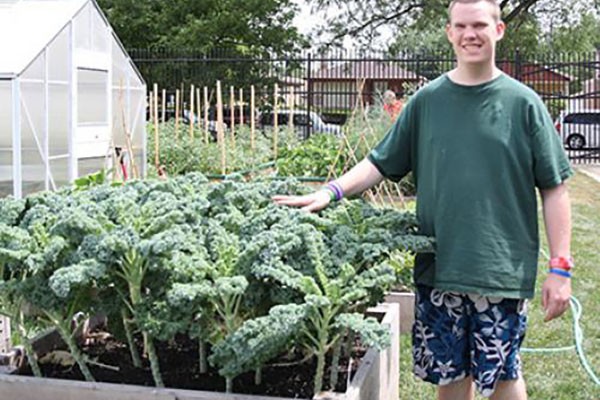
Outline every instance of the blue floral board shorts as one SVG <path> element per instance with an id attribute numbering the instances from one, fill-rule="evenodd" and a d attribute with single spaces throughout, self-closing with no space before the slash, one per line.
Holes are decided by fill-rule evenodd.
<path id="1" fill-rule="evenodd" d="M 479 392 L 485 397 L 491 396 L 500 380 L 514 380 L 521 376 L 521 365 L 519 350 L 525 335 L 527 320 L 527 299 L 509 299 L 442 291 L 431 287 L 418 285 L 416 293 L 415 316 L 415 323 L 413 327 L 413 354 L 415 375 L 427 382 L 439 385 L 444 385 L 459 381 L 471 375 Z"/>

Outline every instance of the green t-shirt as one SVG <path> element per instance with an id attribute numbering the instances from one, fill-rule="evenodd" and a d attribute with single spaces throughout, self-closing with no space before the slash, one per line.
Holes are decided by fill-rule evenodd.
<path id="1" fill-rule="evenodd" d="M 559 138 L 546 108 L 535 92 L 512 78 L 503 74 L 489 82 L 474 86 L 465 86 L 454 83 L 445 75 L 433 81 L 413 96 L 390 131 L 367 157 L 384 176 L 396 181 L 413 170 L 417 191 L 417 215 L 422 233 L 436 237 L 436 254 L 418 254 L 414 274 L 415 282 L 446 290 L 510 298 L 533 298 L 539 248 L 536 187 L 543 189 L 555 187 L 571 175 L 572 171 Z"/>

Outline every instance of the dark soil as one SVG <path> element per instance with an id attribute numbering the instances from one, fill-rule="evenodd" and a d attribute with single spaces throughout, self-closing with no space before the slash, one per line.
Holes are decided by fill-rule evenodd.
<path id="1" fill-rule="evenodd" d="M 185 389 L 211 391 L 225 391 L 225 380 L 211 366 L 206 374 L 199 374 L 197 342 L 186 337 L 178 337 L 176 343 L 156 342 L 162 376 L 166 387 Z M 281 359 L 264 368 L 262 372 L 262 384 L 255 385 L 253 372 L 243 374 L 234 379 L 234 393 L 266 395 L 304 399 L 310 399 L 313 395 L 313 380 L 316 362 L 314 358 L 307 362 L 290 366 L 274 366 L 274 364 L 292 363 L 301 359 L 300 354 L 295 360 Z M 132 364 L 129 349 L 111 336 L 101 341 L 82 347 L 83 351 L 94 361 L 113 367 L 118 367 L 118 371 L 89 364 L 92 375 L 100 382 L 154 386 L 148 359 L 144 357 L 142 369 L 135 368 Z M 84 380 L 77 364 L 67 367 L 54 364 L 41 364 L 43 377 L 73 380 Z M 342 357 L 339 366 L 339 377 L 335 391 L 344 392 L 346 388 L 348 361 L 348 357 Z M 352 355 L 353 359 L 351 375 L 355 372 L 364 353 L 359 343 L 355 343 Z M 328 365 L 324 377 L 324 389 L 329 389 L 329 367 Z M 25 367 L 21 375 L 32 375 L 29 367 Z"/>

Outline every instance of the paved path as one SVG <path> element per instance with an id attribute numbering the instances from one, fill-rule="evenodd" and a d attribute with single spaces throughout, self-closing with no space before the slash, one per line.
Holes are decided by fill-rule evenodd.
<path id="1" fill-rule="evenodd" d="M 600 182 L 600 165 L 578 165 L 574 167 L 576 170 L 581 172 L 591 177 L 597 181 Z"/>

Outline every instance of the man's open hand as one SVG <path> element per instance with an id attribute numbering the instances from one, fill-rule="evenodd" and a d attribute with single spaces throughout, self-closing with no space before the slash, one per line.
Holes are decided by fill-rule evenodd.
<path id="1" fill-rule="evenodd" d="M 301 207 L 302 211 L 314 212 L 325 208 L 331 202 L 331 198 L 329 192 L 325 190 L 320 190 L 304 196 L 298 196 L 276 195 L 271 198 L 276 204 L 297 207 Z"/>

